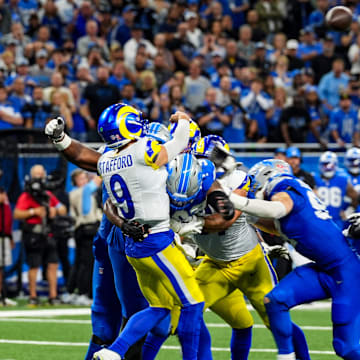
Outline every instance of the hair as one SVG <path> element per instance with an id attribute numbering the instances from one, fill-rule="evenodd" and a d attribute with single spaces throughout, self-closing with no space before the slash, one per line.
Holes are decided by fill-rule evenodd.
<path id="1" fill-rule="evenodd" d="M 76 169 L 71 172 L 71 182 L 73 186 L 76 186 L 76 178 L 80 175 L 84 173 L 85 173 L 85 171 L 81 169 Z"/>

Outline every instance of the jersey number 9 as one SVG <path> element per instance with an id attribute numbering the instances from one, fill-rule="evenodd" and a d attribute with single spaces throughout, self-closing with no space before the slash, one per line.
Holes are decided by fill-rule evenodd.
<path id="1" fill-rule="evenodd" d="M 120 209 L 124 218 L 126 219 L 130 219 L 134 218 L 135 214 L 134 205 L 130 194 L 127 186 L 125 182 L 121 176 L 115 173 L 110 179 L 110 186 L 111 192 L 114 197 L 116 201 L 120 206 Z M 118 194 L 121 193 L 121 196 Z"/>

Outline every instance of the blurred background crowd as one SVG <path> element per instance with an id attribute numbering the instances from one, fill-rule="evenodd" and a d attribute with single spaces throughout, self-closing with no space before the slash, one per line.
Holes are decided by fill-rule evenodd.
<path id="1" fill-rule="evenodd" d="M 151 121 L 157 121 L 167 124 L 169 115 L 176 110 L 184 109 L 190 112 L 201 128 L 203 135 L 211 133 L 222 135 L 229 143 L 260 142 L 283 142 L 290 143 L 319 142 L 323 148 L 331 141 L 343 146 L 347 143 L 358 143 L 358 108 L 360 104 L 360 6 L 357 0 L 174 0 L 141 0 L 137 1 L 117 0 L 0 0 L 0 130 L 19 127 L 43 129 L 46 119 L 60 114 L 66 121 L 68 131 L 75 137 L 83 141 L 98 141 L 96 125 L 99 114 L 112 103 L 122 101 L 141 109 Z M 324 23 L 324 15 L 330 7 L 341 4 L 349 6 L 354 14 L 350 31 L 345 33 L 330 31 Z"/>
<path id="2" fill-rule="evenodd" d="M 67 295 L 61 301 L 84 305 L 91 303 L 92 240 L 101 216 L 99 193 L 100 180 L 78 170 L 67 169 L 67 165 L 47 157 L 51 151 L 46 145 L 38 149 L 34 157 L 27 152 L 35 138 L 20 139 L 16 133 L 38 133 L 43 142 L 47 141 L 43 131 L 46 121 L 59 115 L 65 118 L 67 133 L 81 141 L 100 142 L 97 132 L 97 120 L 102 111 L 112 103 L 123 102 L 142 110 L 149 120 L 167 124 L 170 114 L 178 110 L 186 110 L 199 125 L 203 136 L 210 134 L 222 135 L 231 146 L 253 143 L 258 151 L 246 160 L 257 162 L 261 147 L 282 143 L 291 149 L 279 148 L 276 155 L 290 162 L 296 175 L 306 180 L 311 187 L 319 186 L 309 174 L 301 169 L 302 154 L 290 145 L 312 143 L 324 150 L 328 147 L 344 150 L 352 145 L 360 145 L 359 109 L 360 105 L 360 3 L 355 0 L 158 0 L 0 0 L 0 166 L 3 170 L 0 192 L 0 290 L 4 267 L 10 275 L 17 270 L 17 293 L 23 289 L 22 281 L 26 282 L 30 306 L 39 305 L 39 280 L 45 279 L 49 305 L 58 303 L 59 275 Z M 335 5 L 347 5 L 354 13 L 351 28 L 346 32 L 335 32 L 326 27 L 324 21 L 326 12 Z M 11 261 L 11 250 L 17 243 L 18 251 Z M 11 303 L 3 290 L 2 304 Z M 311 161 L 317 171 L 318 158 L 317 154 Z M 28 267 L 26 277 L 22 277 L 23 263 Z M 23 233 L 14 240 L 13 233 L 19 229 Z M 57 169 L 50 178 L 45 174 Z M 69 239 L 75 239 L 69 248 Z M 60 261 L 62 273 L 57 269 Z M 76 246 L 76 256 L 71 249 Z"/>

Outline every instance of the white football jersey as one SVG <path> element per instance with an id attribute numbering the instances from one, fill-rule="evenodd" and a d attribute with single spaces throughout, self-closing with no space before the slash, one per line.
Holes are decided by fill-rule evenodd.
<path id="1" fill-rule="evenodd" d="M 106 189 L 113 204 L 118 207 L 119 215 L 129 220 L 135 220 L 143 224 L 149 224 L 152 232 L 168 231 L 170 214 L 169 209 L 169 199 L 166 190 L 166 181 L 168 174 L 165 166 L 157 168 L 154 162 L 156 158 L 156 154 L 160 151 L 161 147 L 157 141 L 149 138 L 143 138 L 121 151 L 114 150 L 106 153 L 101 156 L 98 162 L 98 171 L 104 182 Z"/>
<path id="2" fill-rule="evenodd" d="M 194 237 L 196 243 L 207 255 L 216 260 L 223 261 L 231 261 L 239 258 L 252 250 L 258 244 L 258 238 L 253 227 L 247 223 L 245 214 L 241 214 L 241 216 L 227 229 L 223 232 L 218 233 L 196 234 Z M 232 191 L 239 189 L 249 190 L 250 181 L 247 175 L 244 171 L 236 169 L 229 175 L 224 178 L 225 185 Z"/>

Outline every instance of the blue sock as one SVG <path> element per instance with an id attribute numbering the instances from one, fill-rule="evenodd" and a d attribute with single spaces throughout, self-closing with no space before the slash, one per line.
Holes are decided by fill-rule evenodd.
<path id="1" fill-rule="evenodd" d="M 231 346 L 231 360 L 247 360 L 250 350 L 252 339 L 252 326 L 244 329 L 232 329 Z"/>
<path id="2" fill-rule="evenodd" d="M 279 354 L 289 354 L 294 352 L 293 339 L 292 333 L 293 329 L 293 324 L 292 324 L 289 311 L 286 309 L 282 309 L 281 304 L 277 303 L 275 299 L 272 297 L 270 303 L 265 304 L 269 320 L 271 330 L 274 338 L 277 345 Z M 269 298 L 271 297 L 268 295 L 266 296 Z"/>
<path id="3" fill-rule="evenodd" d="M 182 349 L 183 360 L 197 360 L 197 356 L 199 345 L 199 341 L 201 325 L 201 319 L 202 321 L 204 302 L 191 305 L 189 305 L 182 308 L 179 320 L 177 331 L 179 339 Z"/>
<path id="4" fill-rule="evenodd" d="M 115 341 L 109 348 L 109 349 L 118 353 L 123 358 L 129 347 L 133 345 L 143 337 L 146 336 L 149 331 L 154 328 L 156 324 L 168 315 L 170 311 L 168 309 L 162 308 L 148 307 L 132 316 L 119 336 Z"/>
<path id="5" fill-rule="evenodd" d="M 203 319 L 201 319 L 201 326 L 200 330 L 199 347 L 197 360 L 212 360 L 211 345 L 211 337 Z"/>
<path id="6" fill-rule="evenodd" d="M 92 360 L 93 358 L 93 354 L 98 351 L 102 349 L 102 346 L 94 343 L 93 342 L 91 339 L 90 341 L 87 353 L 86 352 L 85 359 L 83 360 Z"/>
<path id="7" fill-rule="evenodd" d="M 143 350 L 142 357 L 143 355 L 143 360 L 151 360 L 155 359 L 162 345 L 166 340 L 168 336 L 161 336 L 154 334 L 151 331 L 147 336 L 145 342 L 143 346 Z"/>
<path id="8" fill-rule="evenodd" d="M 296 358 L 300 360 L 311 360 L 308 347 L 305 336 L 303 332 L 299 326 L 294 323 L 292 323 L 292 331 L 293 337 L 292 335 L 294 348 L 295 350 Z"/>
<path id="9" fill-rule="evenodd" d="M 160 348 L 169 336 L 171 323 L 171 318 L 170 313 L 154 327 L 148 334 L 144 343 L 142 357 L 143 355 L 143 360 L 153 360 L 156 356 L 160 349 Z"/>

